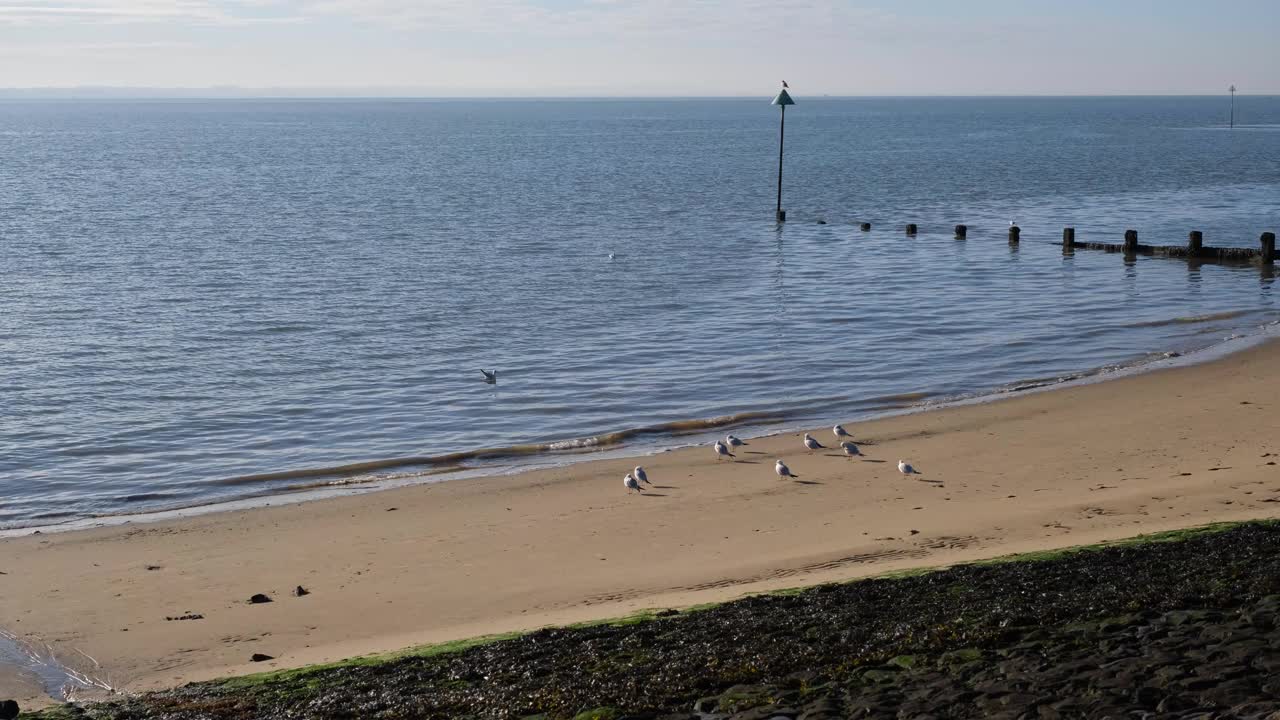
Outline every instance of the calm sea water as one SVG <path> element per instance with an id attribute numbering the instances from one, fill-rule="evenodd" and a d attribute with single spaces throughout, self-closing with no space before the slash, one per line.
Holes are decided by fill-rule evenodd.
<path id="1" fill-rule="evenodd" d="M 298 473 L 353 463 L 603 436 L 612 432 L 744 414 L 744 424 L 854 418 L 902 404 L 974 393 L 1207 346 L 1280 319 L 1270 271 L 1083 252 L 1064 258 L 1055 243 L 1069 224 L 1082 240 L 1118 241 L 1129 227 L 1146 243 L 1182 243 L 1190 229 L 1204 230 L 1207 244 L 1255 246 L 1260 232 L 1280 229 L 1280 98 L 1240 97 L 1235 131 L 1225 130 L 1226 99 L 800 99 L 787 117 L 786 227 L 772 223 L 778 114 L 765 100 L 670 101 L 0 102 L 0 528 L 274 492 L 343 475 Z M 674 442 L 669 430 L 701 428 L 694 422 L 644 434 L 604 437 L 645 447 Z M 1011 218 L 1024 229 L 1020 248 L 1004 242 Z M 501 369 L 499 385 L 481 383 L 480 367 Z M 968 241 L 952 240 L 950 227 L 968 223 Z M 369 473 L 431 471 L 422 464 Z M 919 237 L 903 237 L 905 222 L 919 223 Z"/>

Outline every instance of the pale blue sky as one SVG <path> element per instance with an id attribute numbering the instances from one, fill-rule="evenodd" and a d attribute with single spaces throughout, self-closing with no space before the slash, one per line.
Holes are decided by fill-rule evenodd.
<path id="1" fill-rule="evenodd" d="M 0 87 L 74 86 L 375 88 L 386 94 L 463 95 L 761 95 L 786 78 L 800 95 L 1031 94 L 1218 94 L 1234 81 L 1246 93 L 1280 94 L 1280 0 L 629 0 L 0 0 Z"/>

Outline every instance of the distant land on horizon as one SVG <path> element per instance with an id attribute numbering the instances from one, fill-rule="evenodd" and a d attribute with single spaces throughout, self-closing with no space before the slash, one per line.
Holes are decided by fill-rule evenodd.
<path id="1" fill-rule="evenodd" d="M 0 87 L 0 99 L 488 99 L 497 100 L 518 99 L 541 100 L 564 99 L 739 99 L 762 97 L 772 94 L 772 89 L 753 92 L 707 95 L 613 94 L 601 90 L 556 94 L 532 94 L 516 91 L 489 90 L 469 92 L 415 87 L 251 87 L 227 86 L 193 87 L 77 86 L 73 87 Z M 906 94 L 900 95 L 807 93 L 792 90 L 800 98 L 817 99 L 902 97 L 907 98 L 992 98 L 1043 97 L 1083 98 L 1096 97 L 1214 97 L 1228 93 L 1147 93 L 1127 94 L 1105 93 L 1060 93 L 1026 94 L 989 93 L 979 94 Z M 1280 91 L 1256 93 L 1237 92 L 1237 97 L 1268 97 L 1280 95 Z"/>

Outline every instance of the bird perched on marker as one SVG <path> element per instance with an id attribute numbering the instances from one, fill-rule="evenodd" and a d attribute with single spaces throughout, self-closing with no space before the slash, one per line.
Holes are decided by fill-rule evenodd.
<path id="1" fill-rule="evenodd" d="M 810 450 L 825 449 L 825 446 L 820 443 L 808 433 L 804 434 L 803 442 L 806 448 Z"/>
<path id="2" fill-rule="evenodd" d="M 484 382 L 488 384 L 496 384 L 498 374 L 498 370 L 488 371 L 480 368 L 480 372 L 484 375 Z"/>
<path id="3" fill-rule="evenodd" d="M 624 477 L 624 485 L 628 491 L 634 490 L 638 493 L 642 494 L 643 492 L 635 478 L 629 473 Z"/>
<path id="4" fill-rule="evenodd" d="M 853 442 L 845 441 L 840 444 L 841 449 L 842 448 L 845 455 L 851 457 L 857 456 L 861 454 L 859 449 Z"/>
<path id="5" fill-rule="evenodd" d="M 899 460 L 898 464 L 898 468 L 901 473 L 905 475 L 920 474 L 911 464 L 909 464 L 904 460 Z"/>
<path id="6" fill-rule="evenodd" d="M 784 479 L 789 478 L 797 478 L 798 476 L 794 475 L 788 466 L 780 459 L 776 461 L 775 470 L 779 477 Z"/>
<path id="7" fill-rule="evenodd" d="M 785 88 L 789 88 L 789 87 L 788 83 L 784 80 L 782 82 L 782 87 Z"/>
<path id="8" fill-rule="evenodd" d="M 642 466 L 636 466 L 633 471 L 635 478 L 640 482 L 652 485 L 647 476 L 647 474 Z"/>
<path id="9" fill-rule="evenodd" d="M 717 441 L 714 446 L 718 462 L 722 457 L 736 458 L 736 456 L 731 453 L 728 446 L 722 441 Z"/>
<path id="10" fill-rule="evenodd" d="M 831 429 L 838 442 L 845 438 L 852 437 L 842 425 L 837 424 Z"/>

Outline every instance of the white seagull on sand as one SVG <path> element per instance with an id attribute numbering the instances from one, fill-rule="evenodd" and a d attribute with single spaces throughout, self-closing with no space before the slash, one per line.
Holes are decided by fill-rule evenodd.
<path id="1" fill-rule="evenodd" d="M 838 442 L 839 440 L 852 437 L 842 425 L 837 424 L 831 429 Z"/>
<path id="2" fill-rule="evenodd" d="M 636 479 L 629 473 L 624 477 L 624 484 L 628 491 L 633 490 L 637 491 L 637 493 L 643 493 Z"/>
<path id="3" fill-rule="evenodd" d="M 718 461 L 723 457 L 735 458 L 736 456 L 731 453 L 728 446 L 723 441 L 717 441 L 714 446 Z"/>
<path id="4" fill-rule="evenodd" d="M 795 478 L 799 476 L 794 475 L 788 466 L 780 459 L 776 461 L 775 468 L 775 472 L 782 478 Z"/>
<path id="5" fill-rule="evenodd" d="M 744 441 L 733 435 L 726 435 L 725 441 L 730 448 L 733 449 L 746 445 Z"/>
<path id="6" fill-rule="evenodd" d="M 636 479 L 641 482 L 652 485 L 651 481 L 647 478 L 647 474 L 642 466 L 635 466 L 633 473 Z"/>
<path id="7" fill-rule="evenodd" d="M 803 440 L 805 447 L 810 450 L 824 449 L 826 448 L 808 433 L 805 432 Z"/>
<path id="8" fill-rule="evenodd" d="M 851 457 L 861 455 L 859 448 L 852 442 L 846 441 L 840 444 L 840 446 L 843 450 L 845 455 Z"/>
<path id="9" fill-rule="evenodd" d="M 912 465 L 903 460 L 899 460 L 898 464 L 898 468 L 901 473 L 905 475 L 920 474 Z"/>

